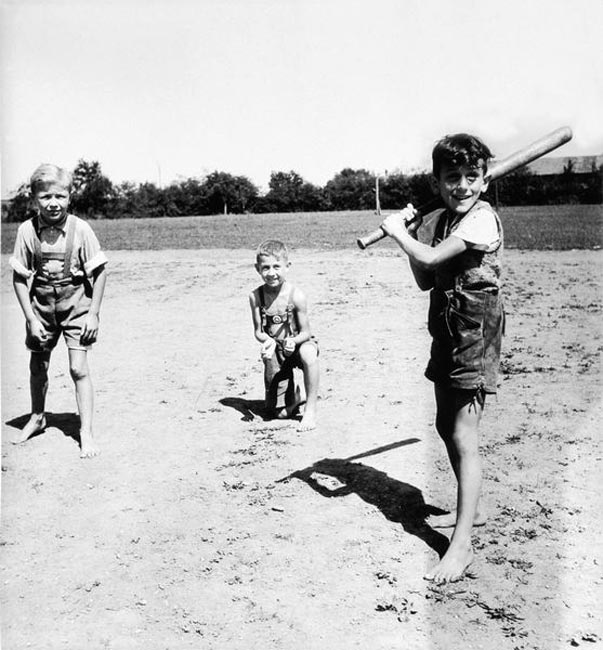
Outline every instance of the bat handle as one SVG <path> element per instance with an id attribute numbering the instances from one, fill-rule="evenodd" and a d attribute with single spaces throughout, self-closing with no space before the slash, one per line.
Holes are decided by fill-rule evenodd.
<path id="1" fill-rule="evenodd" d="M 387 237 L 387 235 L 381 226 L 379 228 L 365 236 L 357 239 L 357 244 L 360 249 L 364 250 L 369 246 Z M 420 219 L 426 213 L 440 205 L 440 200 L 438 196 L 417 209 L 417 214 L 406 223 L 409 225 Z"/>
<path id="2" fill-rule="evenodd" d="M 387 236 L 384 230 L 380 226 L 379 228 L 370 233 L 363 237 L 359 237 L 357 240 L 357 245 L 361 250 L 365 250 L 369 246 L 379 241 Z"/>

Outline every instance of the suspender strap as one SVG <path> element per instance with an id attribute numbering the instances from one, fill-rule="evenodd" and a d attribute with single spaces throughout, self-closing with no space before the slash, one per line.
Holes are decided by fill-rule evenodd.
<path id="1" fill-rule="evenodd" d="M 41 242 L 40 238 L 39 229 L 38 217 L 32 217 L 32 223 L 34 231 L 34 235 L 33 242 L 34 246 L 33 255 L 33 265 L 35 274 L 38 275 L 41 273 L 42 267 L 42 259 Z"/>
<path id="2" fill-rule="evenodd" d="M 287 298 L 287 306 L 286 308 L 288 313 L 292 312 L 292 302 L 293 286 L 290 286 L 289 292 Z"/>
<path id="3" fill-rule="evenodd" d="M 52 253 L 52 252 L 42 255 L 40 232 L 38 217 L 33 217 L 32 221 L 34 229 L 34 234 L 33 243 L 34 247 L 33 254 L 33 265 L 36 275 L 41 275 L 44 259 L 50 260 L 51 259 L 63 261 L 63 271 L 62 273 L 63 279 L 71 277 L 71 262 L 74 246 L 76 219 L 71 215 L 67 215 L 66 222 L 65 253 Z"/>
<path id="4" fill-rule="evenodd" d="M 67 222 L 66 243 L 63 268 L 63 277 L 70 277 L 71 260 L 72 256 L 74 242 L 75 228 L 75 218 L 71 215 L 67 215 Z"/>
<path id="5" fill-rule="evenodd" d="M 267 321 L 265 305 L 265 300 L 263 286 L 260 286 L 258 291 L 260 303 L 261 327 L 262 332 L 265 332 L 267 325 Z"/>
<path id="6" fill-rule="evenodd" d="M 284 328 L 288 328 L 290 335 L 293 330 L 293 310 L 292 301 L 293 287 L 291 285 L 287 298 L 285 317 L 282 322 L 278 334 Z M 265 304 L 265 295 L 263 286 L 260 286 L 258 290 L 260 305 L 260 311 L 262 319 L 261 322 L 262 330 L 263 332 L 268 325 L 269 319 L 273 317 L 267 311 Z M 282 314 L 276 314 L 280 316 Z"/>

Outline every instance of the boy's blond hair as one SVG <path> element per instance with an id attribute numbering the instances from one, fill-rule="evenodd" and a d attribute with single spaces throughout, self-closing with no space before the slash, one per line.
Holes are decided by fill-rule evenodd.
<path id="1" fill-rule="evenodd" d="M 256 253 L 256 262 L 259 262 L 261 256 L 272 256 L 283 260 L 288 261 L 288 250 L 286 245 L 282 242 L 278 240 L 266 240 L 258 246 Z"/>
<path id="2" fill-rule="evenodd" d="M 73 183 L 73 178 L 71 172 L 54 164 L 40 164 L 33 173 L 30 179 L 30 189 L 33 196 L 37 191 L 45 189 L 49 184 L 57 184 L 71 192 Z"/>

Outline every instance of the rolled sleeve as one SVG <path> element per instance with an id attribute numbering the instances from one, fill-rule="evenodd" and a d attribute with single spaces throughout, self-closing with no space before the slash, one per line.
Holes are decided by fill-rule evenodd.
<path id="1" fill-rule="evenodd" d="M 85 274 L 90 276 L 95 269 L 107 263 L 107 257 L 101 249 L 99 241 L 94 232 L 87 222 L 81 221 L 81 255 Z"/>
<path id="2" fill-rule="evenodd" d="M 100 250 L 92 259 L 84 263 L 84 271 L 87 276 L 90 276 L 94 270 L 106 264 L 108 260 L 105 254 Z"/>
<path id="3" fill-rule="evenodd" d="M 480 209 L 463 219 L 457 229 L 452 234 L 464 240 L 474 248 L 481 250 L 487 250 L 494 246 L 498 243 L 500 237 L 495 216 L 488 210 Z"/>
<path id="4" fill-rule="evenodd" d="M 33 233 L 33 229 L 30 222 L 24 222 L 18 227 L 15 243 L 14 251 L 9 260 L 10 267 L 19 275 L 27 279 L 31 277 L 34 273 L 33 266 L 33 261 L 32 246 L 31 242 Z M 26 244 L 30 239 L 30 245 Z"/>
<path id="5" fill-rule="evenodd" d="M 33 275 L 33 271 L 28 269 L 13 255 L 9 260 L 9 264 L 13 271 L 24 278 L 29 279 Z"/>

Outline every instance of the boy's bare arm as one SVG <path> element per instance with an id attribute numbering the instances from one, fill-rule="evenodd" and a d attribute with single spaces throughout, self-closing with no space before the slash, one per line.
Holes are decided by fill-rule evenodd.
<path id="1" fill-rule="evenodd" d="M 409 261 L 410 267 L 418 287 L 423 291 L 426 291 L 433 288 L 435 280 L 433 272 L 421 267 L 415 263 L 413 259 L 409 257 Z"/>
<path id="2" fill-rule="evenodd" d="M 307 301 L 305 295 L 301 290 L 296 288 L 293 294 L 292 299 L 299 329 L 299 333 L 295 337 L 291 337 L 291 339 L 297 346 L 311 339 L 311 332 L 308 314 Z"/>
<path id="3" fill-rule="evenodd" d="M 91 312 L 98 316 L 99 315 L 107 278 L 106 266 L 104 264 L 93 270 L 93 287 L 90 311 Z"/>
<path id="4" fill-rule="evenodd" d="M 255 337 L 260 343 L 264 343 L 270 339 L 271 337 L 262 330 L 262 322 L 260 308 L 255 291 L 250 294 L 249 298 Z"/>
<path id="5" fill-rule="evenodd" d="M 434 248 L 418 241 L 407 232 L 405 219 L 406 209 L 400 213 L 394 214 L 384 220 L 382 227 L 387 234 L 395 240 L 408 256 L 411 261 L 419 268 L 430 271 L 466 250 L 468 246 L 464 240 L 451 234 Z"/>
<path id="6" fill-rule="evenodd" d="M 30 331 L 33 337 L 41 341 L 47 339 L 47 333 L 42 324 L 34 313 L 29 295 L 29 291 L 26 279 L 17 273 L 13 271 L 13 285 L 18 302 L 22 310 Z"/>
<path id="7" fill-rule="evenodd" d="M 93 343 L 97 338 L 99 326 L 99 315 L 105 287 L 107 274 L 105 265 L 103 264 L 92 271 L 93 279 L 91 305 L 81 332 L 81 339 L 84 344 Z"/>

